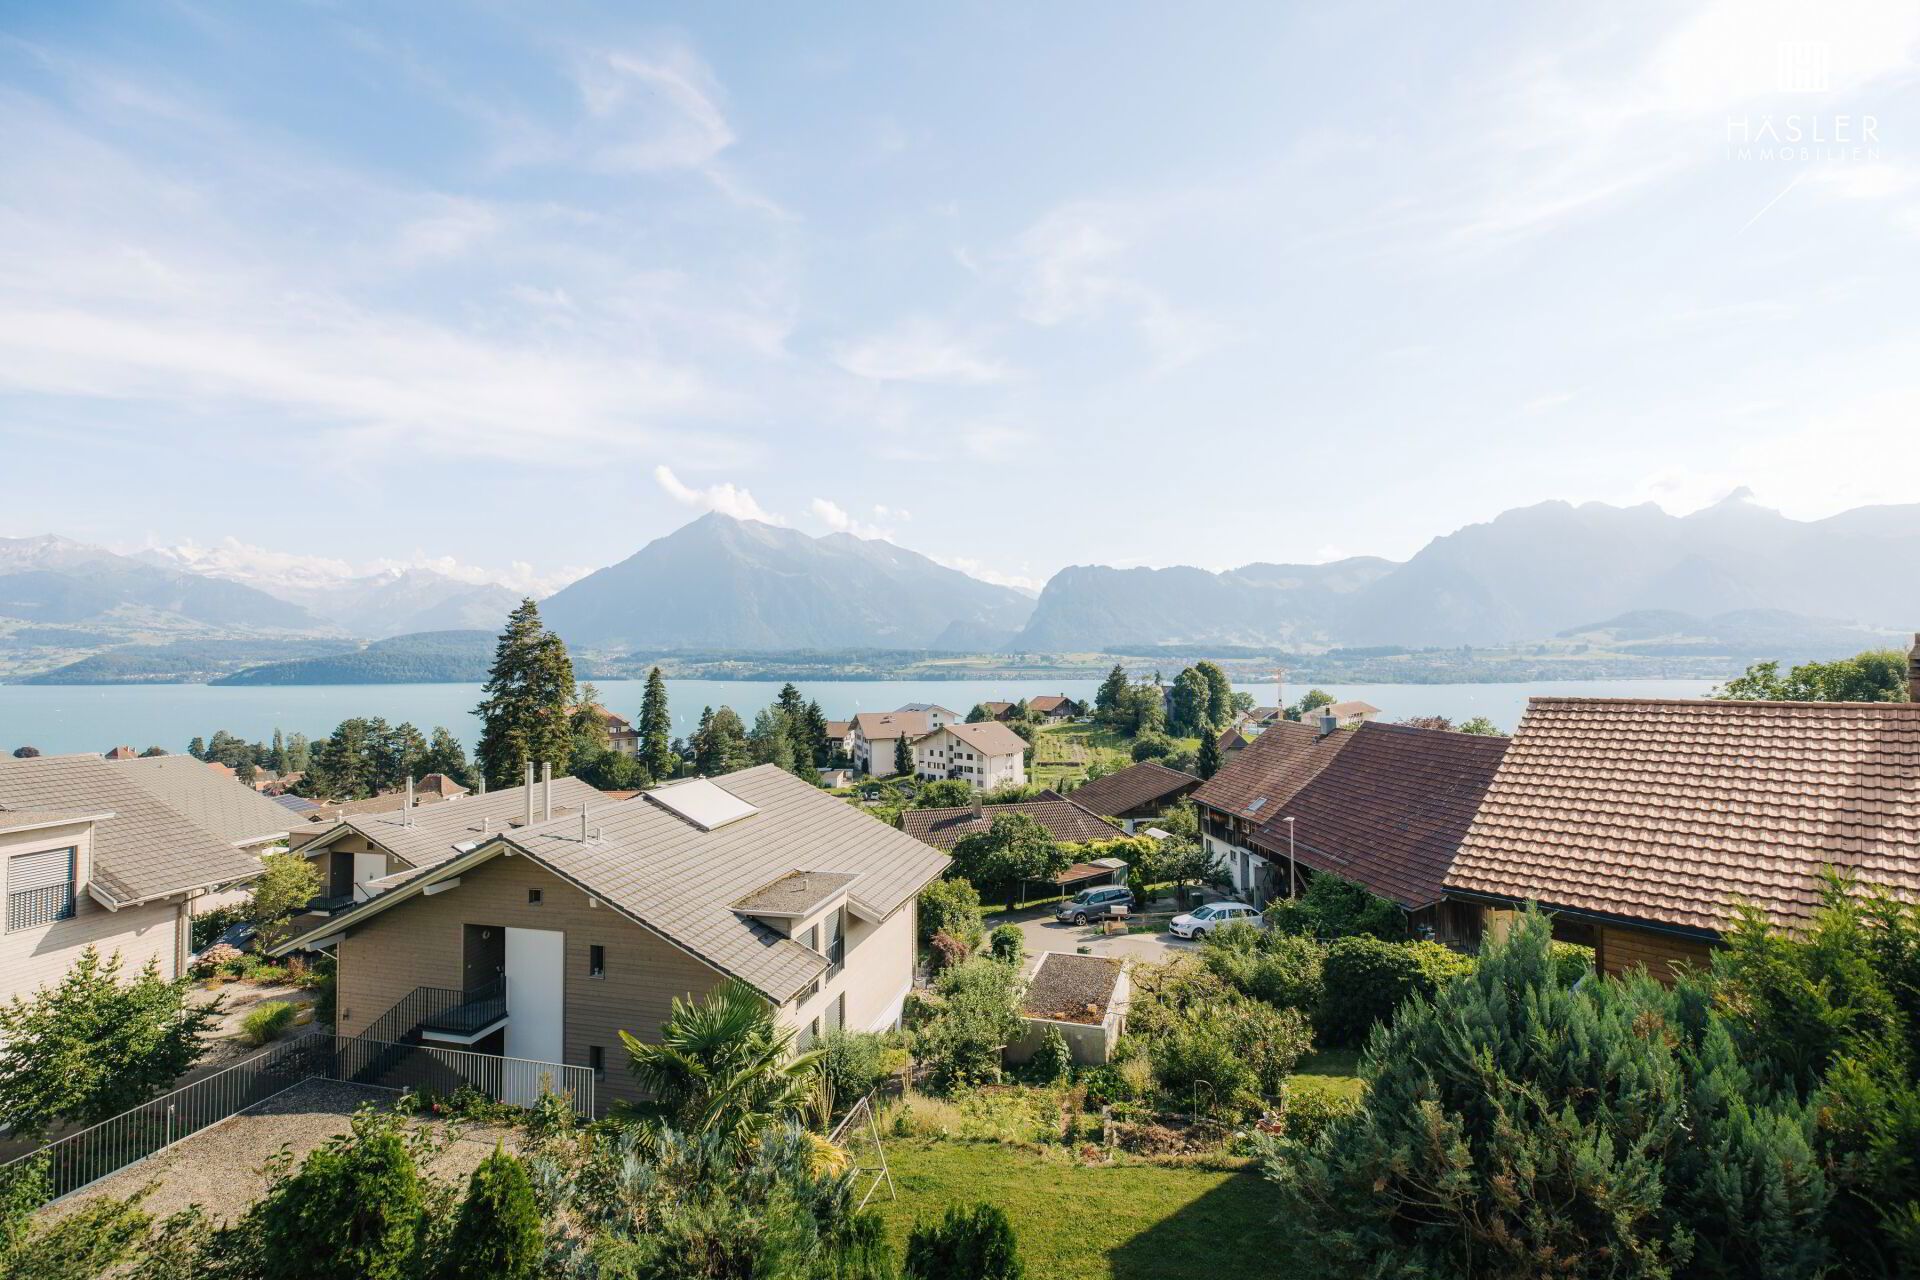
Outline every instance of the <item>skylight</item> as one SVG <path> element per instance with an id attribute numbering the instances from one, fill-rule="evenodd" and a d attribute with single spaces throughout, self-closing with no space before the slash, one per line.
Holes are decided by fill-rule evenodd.
<path id="1" fill-rule="evenodd" d="M 1244 812 L 1249 815 L 1257 813 L 1260 809 L 1264 807 L 1268 800 L 1264 795 L 1253 800 L 1246 808 Z"/>
<path id="2" fill-rule="evenodd" d="M 756 814 L 757 808 L 706 779 L 695 779 L 645 792 L 648 799 L 681 817 L 704 831 L 711 831 Z"/>

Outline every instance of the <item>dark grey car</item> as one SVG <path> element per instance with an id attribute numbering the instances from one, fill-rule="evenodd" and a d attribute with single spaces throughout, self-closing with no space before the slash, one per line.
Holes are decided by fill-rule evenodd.
<path id="1" fill-rule="evenodd" d="M 1055 909 L 1056 920 L 1078 925 L 1110 916 L 1118 908 L 1130 911 L 1134 905 L 1133 895 L 1127 887 L 1122 885 L 1108 885 L 1084 890 Z"/>

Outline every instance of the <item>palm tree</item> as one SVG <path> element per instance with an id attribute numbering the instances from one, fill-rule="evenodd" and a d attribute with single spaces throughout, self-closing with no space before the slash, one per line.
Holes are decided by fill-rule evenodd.
<path id="1" fill-rule="evenodd" d="M 735 1152 L 744 1151 L 751 1137 L 773 1122 L 799 1119 L 816 1106 L 821 1084 L 821 1050 L 793 1053 L 794 1031 L 779 1027 L 764 996 L 740 982 L 727 982 L 696 1003 L 675 998 L 659 1044 L 646 1044 L 624 1031 L 619 1034 L 630 1055 L 630 1070 L 648 1097 L 643 1103 L 616 1103 L 614 1118 L 648 1131 L 672 1130 L 694 1138 L 714 1136 Z"/>

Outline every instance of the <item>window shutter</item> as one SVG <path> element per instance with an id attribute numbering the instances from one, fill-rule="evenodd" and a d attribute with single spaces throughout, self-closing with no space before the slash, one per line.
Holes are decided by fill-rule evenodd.
<path id="1" fill-rule="evenodd" d="M 8 862 L 7 891 L 11 893 L 71 884 L 74 877 L 75 849 L 67 848 L 14 856 Z"/>

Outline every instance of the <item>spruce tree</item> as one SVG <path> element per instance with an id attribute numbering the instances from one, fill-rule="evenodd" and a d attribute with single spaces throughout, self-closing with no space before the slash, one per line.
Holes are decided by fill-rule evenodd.
<path id="1" fill-rule="evenodd" d="M 654 779 L 661 782 L 674 776 L 676 762 L 671 743 L 671 723 L 666 686 L 661 670 L 656 666 L 649 671 L 644 692 L 639 725 L 641 759 Z"/>
<path id="2" fill-rule="evenodd" d="M 1203 780 L 1211 779 L 1219 770 L 1222 760 L 1217 733 L 1210 729 L 1203 734 L 1196 761 L 1199 777 Z"/>
<path id="3" fill-rule="evenodd" d="M 914 764 L 912 750 L 906 735 L 902 733 L 895 739 L 894 768 L 897 773 L 911 775 L 914 770 Z"/>
<path id="4" fill-rule="evenodd" d="M 443 1280 L 529 1280 L 537 1275 L 545 1252 L 541 1221 L 527 1172 L 521 1162 L 499 1147 L 474 1170 L 447 1245 L 447 1254 L 439 1273 Z"/>
<path id="5" fill-rule="evenodd" d="M 834 747 L 827 732 L 827 717 L 816 699 L 808 703 L 804 711 L 805 737 L 816 767 L 823 767 L 831 763 Z"/>
<path id="6" fill-rule="evenodd" d="M 475 762 L 491 788 L 519 785 L 527 762 L 551 764 L 556 772 L 565 772 L 571 764 L 569 712 L 575 692 L 572 664 L 563 641 L 542 626 L 535 600 L 528 598 L 510 614 L 506 629 L 499 637 L 483 700 L 475 712 L 484 722 Z"/>

